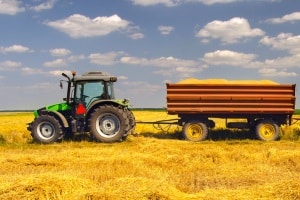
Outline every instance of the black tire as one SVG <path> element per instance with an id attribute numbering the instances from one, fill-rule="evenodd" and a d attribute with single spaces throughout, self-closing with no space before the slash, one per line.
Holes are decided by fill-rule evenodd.
<path id="1" fill-rule="evenodd" d="M 184 124 L 183 131 L 183 135 L 185 139 L 190 141 L 197 142 L 202 141 L 206 139 L 208 135 L 208 129 L 206 124 L 201 122 L 188 122 Z"/>
<path id="2" fill-rule="evenodd" d="M 61 141 L 63 137 L 62 127 L 58 120 L 54 117 L 50 115 L 43 115 L 35 118 L 31 126 L 31 134 L 33 138 L 33 141 L 45 144 L 48 144 Z"/>
<path id="3" fill-rule="evenodd" d="M 134 115 L 133 114 L 131 110 L 126 109 L 125 111 L 127 115 L 127 117 L 129 120 L 129 128 L 123 136 L 123 140 L 124 139 L 130 134 L 133 132 L 134 132 L 136 124 Z"/>
<path id="4" fill-rule="evenodd" d="M 89 127 L 91 135 L 98 141 L 101 142 L 111 143 L 114 142 L 121 141 L 123 136 L 129 128 L 129 120 L 127 116 L 126 112 L 119 108 L 111 105 L 104 105 L 94 110 L 94 111 L 91 115 L 89 121 Z"/>
<path id="5" fill-rule="evenodd" d="M 265 141 L 271 141 L 278 140 L 280 137 L 280 130 L 278 125 L 272 120 L 261 120 L 257 125 L 255 130 L 256 136 L 259 139 Z"/>

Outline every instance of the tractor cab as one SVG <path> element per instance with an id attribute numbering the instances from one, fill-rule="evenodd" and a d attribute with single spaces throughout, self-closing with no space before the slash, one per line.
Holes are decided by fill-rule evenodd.
<path id="1" fill-rule="evenodd" d="M 76 110 L 76 114 L 85 114 L 85 113 L 95 101 L 104 100 L 115 100 L 114 88 L 114 84 L 117 80 L 117 77 L 111 75 L 107 73 L 98 71 L 94 72 L 89 72 L 85 73 L 80 76 L 76 76 L 76 72 L 72 72 L 73 77 L 71 80 L 68 76 L 64 74 L 62 75 L 68 79 L 68 86 L 67 97 L 64 99 L 68 105 L 77 107 Z"/>

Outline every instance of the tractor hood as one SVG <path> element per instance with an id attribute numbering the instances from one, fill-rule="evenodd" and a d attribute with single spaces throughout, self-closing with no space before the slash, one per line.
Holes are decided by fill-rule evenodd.
<path id="1" fill-rule="evenodd" d="M 38 114 L 42 111 L 66 111 L 71 109 L 70 105 L 68 105 L 68 104 L 64 102 L 65 103 L 60 103 L 47 106 L 34 111 L 34 115 L 35 117 L 40 115 Z"/>

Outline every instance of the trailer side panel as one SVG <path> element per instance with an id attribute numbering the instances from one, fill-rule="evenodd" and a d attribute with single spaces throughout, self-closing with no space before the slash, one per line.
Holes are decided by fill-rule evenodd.
<path id="1" fill-rule="evenodd" d="M 169 114 L 200 114 L 218 116 L 226 116 L 230 118 L 230 115 L 243 115 L 247 116 L 249 114 L 279 114 L 292 115 L 295 108 L 295 85 L 293 84 L 288 85 L 272 84 L 261 85 L 257 84 L 174 84 L 166 83 L 167 91 L 167 110 Z"/>

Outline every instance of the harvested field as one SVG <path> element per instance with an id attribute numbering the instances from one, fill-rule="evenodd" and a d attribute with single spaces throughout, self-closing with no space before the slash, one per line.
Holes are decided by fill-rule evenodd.
<path id="1" fill-rule="evenodd" d="M 26 123 L 32 120 L 32 114 L 0 114 L 0 133 L 1 137 L 0 154 L 1 167 L 0 172 L 0 199 L 221 199 L 300 199 L 300 147 L 298 123 L 288 128 L 283 126 L 284 131 L 289 132 L 289 138 L 285 135 L 281 141 L 271 142 L 265 142 L 247 139 L 237 139 L 231 135 L 222 140 L 212 139 L 202 142 L 194 143 L 178 139 L 179 127 L 170 127 L 166 132 L 158 130 L 147 124 L 137 124 L 136 134 L 129 136 L 127 140 L 120 143 L 108 144 L 91 142 L 86 138 L 81 138 L 81 141 L 65 141 L 61 143 L 48 145 L 32 144 L 29 134 L 26 130 Z M 134 111 L 137 120 L 150 121 L 175 117 L 168 115 L 164 112 L 142 111 Z M 219 120 L 215 132 L 222 131 L 223 121 Z M 238 134 L 232 130 L 232 134 Z"/>

